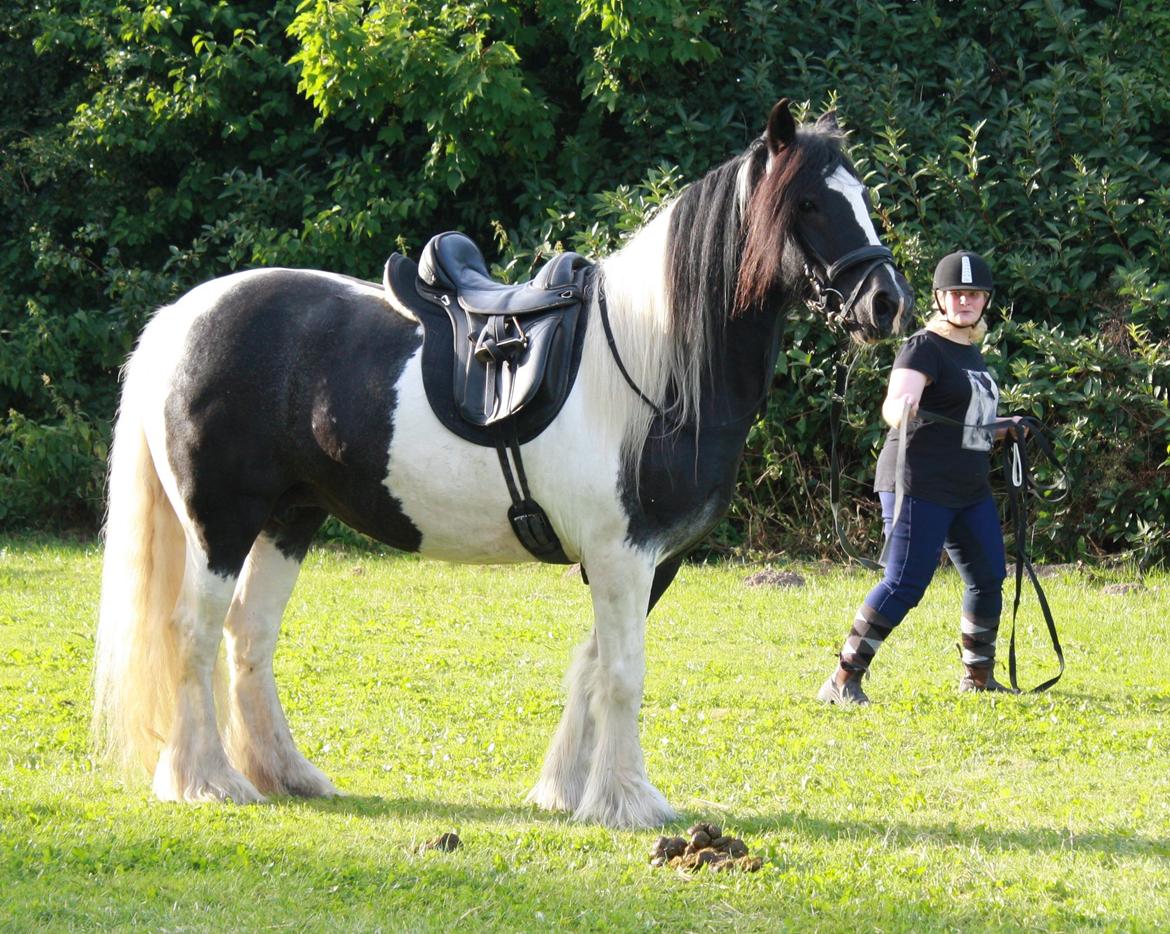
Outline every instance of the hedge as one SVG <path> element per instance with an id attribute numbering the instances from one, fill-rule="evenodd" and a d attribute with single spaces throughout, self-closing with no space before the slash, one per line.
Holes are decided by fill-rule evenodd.
<path id="1" fill-rule="evenodd" d="M 1153 563 L 1170 557 L 1170 260 L 1162 246 L 1170 241 L 1170 11 L 1158 0 L 1115 2 L 697 2 L 693 0 L 469 0 L 435 4 L 336 0 L 172 4 L 14 1 L 0 11 L 0 199 L 0 526 L 96 525 L 101 519 L 105 455 L 120 365 L 151 310 L 206 278 L 257 265 L 311 266 L 376 278 L 389 250 L 416 250 L 439 229 L 463 228 L 484 245 L 502 276 L 524 278 L 554 248 L 604 254 L 691 179 L 746 146 L 779 96 L 794 98 L 811 117 L 832 106 L 851 133 L 851 152 L 874 192 L 879 227 L 925 307 L 933 263 L 960 245 L 987 255 L 999 283 L 988 346 L 1011 409 L 1037 414 L 1053 428 L 1073 482 L 1068 499 L 1039 507 L 1034 544 L 1041 558 L 1126 557 Z M 834 335 L 803 312 L 795 317 L 766 417 L 752 432 L 739 496 L 712 547 L 756 554 L 830 555 L 826 437 Z M 877 525 L 868 484 L 881 434 L 876 413 L 893 348 L 886 345 L 856 361 L 845 430 L 852 530 L 859 543 L 876 544 Z"/>

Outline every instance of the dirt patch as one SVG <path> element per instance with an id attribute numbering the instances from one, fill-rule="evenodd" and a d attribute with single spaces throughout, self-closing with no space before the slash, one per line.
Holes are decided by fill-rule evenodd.
<path id="1" fill-rule="evenodd" d="M 1125 583 L 1116 583 L 1108 584 L 1102 587 L 1102 593 L 1108 595 L 1122 595 L 1144 591 L 1148 588 L 1142 583 L 1138 582 L 1127 582 Z"/>
<path id="2" fill-rule="evenodd" d="M 795 572 L 787 572 L 766 568 L 749 576 L 744 582 L 746 586 L 753 587 L 765 586 L 787 588 L 799 588 L 805 586 L 805 580 L 803 576 Z"/>

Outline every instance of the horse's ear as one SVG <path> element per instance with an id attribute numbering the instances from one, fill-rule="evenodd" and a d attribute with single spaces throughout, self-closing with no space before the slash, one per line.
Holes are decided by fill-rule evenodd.
<path id="1" fill-rule="evenodd" d="M 796 124 L 790 110 L 790 103 L 787 98 L 783 98 L 773 106 L 769 117 L 766 134 L 766 140 L 770 154 L 774 156 L 791 144 L 796 136 Z"/>
<path id="2" fill-rule="evenodd" d="M 833 109 L 826 112 L 817 119 L 816 126 L 819 129 L 834 131 L 839 131 L 839 125 L 837 119 L 836 110 Z"/>

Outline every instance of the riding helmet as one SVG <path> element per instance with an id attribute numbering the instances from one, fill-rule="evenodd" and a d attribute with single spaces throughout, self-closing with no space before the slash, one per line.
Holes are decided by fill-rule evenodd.
<path id="1" fill-rule="evenodd" d="M 935 270 L 933 280 L 933 290 L 980 290 L 990 293 L 995 289 L 990 269 L 985 260 L 978 254 L 968 251 L 958 251 L 945 256 L 938 264 Z"/>

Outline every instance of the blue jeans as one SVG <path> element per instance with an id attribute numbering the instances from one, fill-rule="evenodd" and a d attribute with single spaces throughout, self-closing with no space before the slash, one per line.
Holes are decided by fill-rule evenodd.
<path id="1" fill-rule="evenodd" d="M 972 505 L 962 508 L 951 508 L 906 495 L 896 527 L 891 528 L 895 493 L 880 492 L 885 535 L 891 539 L 884 579 L 865 597 L 865 604 L 882 616 L 891 627 L 897 625 L 911 609 L 919 603 L 937 568 L 944 547 L 966 586 L 962 602 L 965 617 L 998 621 L 1002 608 L 1002 584 L 1006 575 L 1004 542 L 997 508 L 991 495 Z"/>

